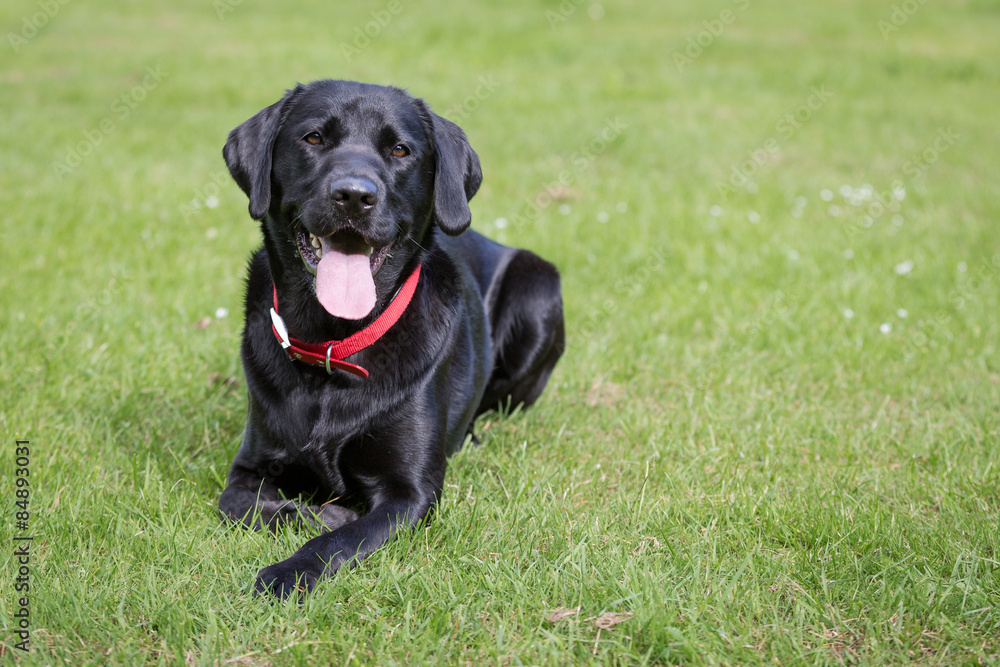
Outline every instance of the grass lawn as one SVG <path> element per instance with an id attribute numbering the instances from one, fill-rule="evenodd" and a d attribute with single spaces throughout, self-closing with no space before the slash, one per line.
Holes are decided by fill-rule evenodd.
<path id="1" fill-rule="evenodd" d="M 6 502 L 0 530 L 0 653 L 24 665 L 238 665 L 603 664 L 626 665 L 1000 664 L 1000 131 L 1000 6 L 994 1 L 793 3 L 789 0 L 482 2 L 265 3 L 261 0 L 141 2 L 11 0 L 0 8 L 0 313 L 0 493 Z M 434 519 L 322 585 L 300 605 L 255 600 L 249 593 L 258 568 L 286 557 L 309 537 L 303 528 L 268 536 L 225 527 L 214 509 L 245 420 L 245 389 L 238 353 L 244 266 L 260 235 L 220 156 L 227 132 L 295 84 L 328 76 L 404 86 L 465 128 L 484 165 L 485 183 L 473 202 L 474 227 L 503 242 L 525 246 L 554 261 L 562 271 L 569 345 L 544 397 L 532 410 L 478 423 L 483 445 L 454 456 Z M 19 549 L 30 534 L 30 654 L 17 650 Z M 28 527 L 16 523 L 17 439 L 30 441 Z"/>

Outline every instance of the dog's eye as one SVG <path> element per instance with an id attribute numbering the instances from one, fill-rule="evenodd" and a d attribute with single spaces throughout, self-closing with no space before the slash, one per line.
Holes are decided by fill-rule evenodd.
<path id="1" fill-rule="evenodd" d="M 391 154 L 395 157 L 404 157 L 410 154 L 410 151 L 408 147 L 402 144 L 398 144 L 392 149 Z"/>
<path id="2" fill-rule="evenodd" d="M 317 145 L 322 143 L 322 136 L 317 132 L 312 132 L 302 137 L 306 142 L 313 145 Z"/>

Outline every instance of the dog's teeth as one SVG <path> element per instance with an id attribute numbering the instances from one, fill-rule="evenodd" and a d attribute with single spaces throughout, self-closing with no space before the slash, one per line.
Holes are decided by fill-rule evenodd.
<path id="1" fill-rule="evenodd" d="M 321 249 L 321 243 L 320 238 L 312 234 L 310 234 L 310 243 L 314 249 Z"/>
<path id="2" fill-rule="evenodd" d="M 315 248 L 314 254 L 317 260 L 321 259 L 323 255 L 323 251 L 321 247 L 317 246 Z"/>
<path id="3" fill-rule="evenodd" d="M 373 253 L 373 248 L 370 246 L 368 246 L 367 253 L 370 258 Z"/>

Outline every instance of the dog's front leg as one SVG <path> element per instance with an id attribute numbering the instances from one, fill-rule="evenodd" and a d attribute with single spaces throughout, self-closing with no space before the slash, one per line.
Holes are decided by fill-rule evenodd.
<path id="1" fill-rule="evenodd" d="M 432 504 L 432 499 L 416 501 L 408 499 L 392 499 L 379 501 L 368 514 L 332 532 L 321 535 L 310 540 L 288 559 L 264 568 L 258 573 L 255 586 L 256 595 L 271 594 L 284 599 L 294 591 L 305 592 L 311 591 L 318 581 L 333 574 L 344 564 L 352 565 L 368 555 L 381 546 L 400 529 L 416 525 L 428 512 Z"/>
<path id="2" fill-rule="evenodd" d="M 359 515 L 352 510 L 332 504 L 320 506 L 308 506 L 301 503 L 283 498 L 278 487 L 253 471 L 234 464 L 229 476 L 229 483 L 219 499 L 219 510 L 224 518 L 237 523 L 241 523 L 255 530 L 267 528 L 273 531 L 284 523 L 300 523 L 325 530 L 333 530 L 357 519 Z"/>

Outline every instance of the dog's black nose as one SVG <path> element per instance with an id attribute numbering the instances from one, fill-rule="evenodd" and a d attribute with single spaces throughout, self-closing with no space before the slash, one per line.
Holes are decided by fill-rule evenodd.
<path id="1" fill-rule="evenodd" d="M 330 187 L 331 197 L 336 205 L 344 207 L 347 212 L 356 213 L 366 212 L 378 203 L 378 190 L 376 185 L 368 179 L 357 177 L 342 177 L 334 180 Z"/>

